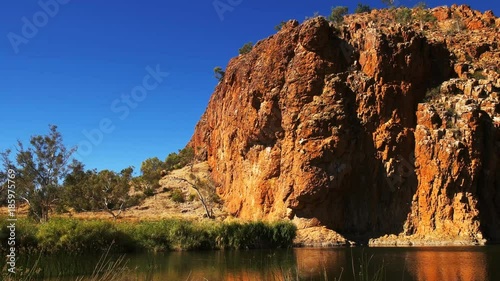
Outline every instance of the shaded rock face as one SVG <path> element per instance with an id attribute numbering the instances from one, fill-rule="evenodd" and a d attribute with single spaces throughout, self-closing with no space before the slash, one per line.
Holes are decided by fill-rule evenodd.
<path id="1" fill-rule="evenodd" d="M 291 20 L 276 34 L 258 43 L 250 53 L 233 58 L 227 67 L 224 79 L 218 85 L 189 145 L 207 160 L 214 180 L 229 212 L 244 219 L 290 218 L 300 227 L 324 226 L 352 239 L 375 238 L 385 234 L 397 234 L 422 238 L 479 240 L 500 238 L 500 171 L 498 157 L 500 153 L 499 110 L 498 100 L 500 77 L 495 59 L 499 57 L 497 32 L 491 25 L 497 18 L 476 12 L 465 6 L 433 9 L 439 21 L 422 33 L 421 26 L 406 26 L 390 23 L 390 11 L 380 11 L 348 17 L 342 27 L 334 27 L 320 16 L 300 24 Z M 465 22 L 481 22 L 481 32 L 476 34 L 477 24 L 448 36 L 443 35 L 447 21 L 453 21 L 462 16 Z M 477 52 L 474 58 L 463 53 Z M 483 36 L 481 40 L 469 40 L 475 36 Z"/>

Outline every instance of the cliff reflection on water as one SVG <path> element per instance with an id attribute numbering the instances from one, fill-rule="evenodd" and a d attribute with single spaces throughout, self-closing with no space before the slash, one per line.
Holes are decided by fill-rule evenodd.
<path id="1" fill-rule="evenodd" d="M 320 277 L 326 272 L 329 280 L 342 275 L 342 280 L 353 280 L 352 266 L 354 263 L 355 273 L 359 273 L 360 259 L 364 256 L 365 261 L 370 260 L 371 273 L 382 267 L 386 268 L 387 280 L 441 281 L 446 280 L 461 281 L 484 280 L 500 280 L 500 266 L 494 266 L 500 258 L 500 248 L 496 246 L 488 247 L 448 247 L 426 248 L 374 248 L 312 249 L 298 249 L 294 251 L 296 264 L 301 278 L 305 280 L 326 280 Z"/>
<path id="2" fill-rule="evenodd" d="M 408 256 L 408 270 L 415 281 L 430 281 L 453 280 L 459 281 L 478 280 L 500 280 L 498 279 L 489 279 L 487 269 L 487 253 L 475 250 L 471 251 L 450 248 L 442 249 L 436 248 L 434 249 L 429 249 L 416 251 Z"/>
<path id="3" fill-rule="evenodd" d="M 384 267 L 386 280 L 425 281 L 451 281 L 500 280 L 500 246 L 479 247 L 395 248 L 386 248 L 346 247 L 325 249 L 311 248 L 303 248 L 283 250 L 202 251 L 198 252 L 176 252 L 161 254 L 134 255 L 128 256 L 128 267 L 133 270 L 133 280 L 187 280 L 191 281 L 200 280 L 257 281 L 280 280 L 339 280 L 344 281 L 359 280 L 360 265 L 366 266 L 369 259 L 369 273 Z M 78 270 L 87 270 L 89 275 L 92 273 L 94 263 L 84 263 L 93 259 L 79 259 L 72 262 L 70 258 L 57 259 L 53 257 L 43 260 L 44 266 L 51 267 L 54 273 L 60 270 L 54 267 L 67 268 L 72 264 L 77 264 Z M 74 276 L 69 278 L 60 280 L 75 280 Z M 366 262 L 360 262 L 363 256 Z M 355 280 L 353 274 L 357 275 Z"/>
<path id="4" fill-rule="evenodd" d="M 288 280 L 332 280 L 336 278 L 345 281 L 355 280 L 353 276 L 353 264 L 355 274 L 359 274 L 361 262 L 366 267 L 368 259 L 370 271 L 374 272 L 381 267 L 385 268 L 386 280 L 441 281 L 449 281 L 500 280 L 500 266 L 496 265 L 500 259 L 500 246 L 487 246 L 485 247 L 447 247 L 425 248 L 333 248 L 329 249 L 303 248 L 284 250 L 260 250 L 238 251 L 196 252 L 172 253 L 156 257 L 157 271 L 153 274 L 156 280 L 224 280 L 243 281 Z M 130 261 L 134 263 L 140 260 L 135 258 Z M 362 257 L 366 258 L 364 263 L 360 261 Z"/>

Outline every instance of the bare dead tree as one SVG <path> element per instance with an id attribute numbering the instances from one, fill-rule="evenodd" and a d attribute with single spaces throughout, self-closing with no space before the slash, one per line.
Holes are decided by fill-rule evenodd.
<path id="1" fill-rule="evenodd" d="M 201 181 L 197 177 L 195 183 L 193 183 L 189 181 L 186 179 L 178 177 L 173 177 L 173 179 L 178 180 L 184 182 L 188 184 L 196 191 L 199 198 L 205 210 L 206 214 L 208 218 L 213 219 L 214 217 L 213 211 L 211 207 L 210 209 L 207 204 L 206 200 L 202 194 L 200 190 L 200 185 Z"/>

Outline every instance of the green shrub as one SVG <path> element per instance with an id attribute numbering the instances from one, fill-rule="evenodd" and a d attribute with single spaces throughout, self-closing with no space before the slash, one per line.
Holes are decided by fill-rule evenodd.
<path id="1" fill-rule="evenodd" d="M 236 223 L 232 222 L 233 223 L 228 223 L 221 225 L 219 229 L 217 230 L 217 234 L 216 239 L 217 247 L 222 249 L 229 248 L 238 249 L 242 247 L 243 243 L 242 238 L 243 234 L 242 231 L 241 224 Z"/>
<path id="2" fill-rule="evenodd" d="M 146 197 L 151 197 L 155 195 L 155 190 L 152 188 L 146 188 L 143 193 Z"/>
<path id="3" fill-rule="evenodd" d="M 274 27 L 274 28 L 276 31 L 280 31 L 282 28 L 286 23 L 285 21 L 281 21 L 279 24 Z"/>
<path id="4" fill-rule="evenodd" d="M 253 48 L 253 43 L 251 42 L 249 42 L 245 44 L 239 49 L 239 54 L 242 55 L 249 53 Z"/>
<path id="5" fill-rule="evenodd" d="M 216 244 L 210 241 L 213 241 L 213 234 L 210 229 L 203 225 L 199 224 L 194 224 L 188 221 L 175 220 L 171 222 L 169 231 L 169 235 L 171 238 L 173 249 L 182 250 L 207 249 L 213 249 Z"/>
<path id="6" fill-rule="evenodd" d="M 194 149 L 191 147 L 185 147 L 183 150 L 179 149 L 178 153 L 173 152 L 168 155 L 165 161 L 166 170 L 169 171 L 182 168 L 190 164 L 193 164 L 194 160 Z"/>
<path id="7" fill-rule="evenodd" d="M 356 14 L 362 13 L 366 13 L 371 12 L 371 9 L 369 5 L 365 5 L 360 3 L 358 3 L 356 8 L 355 11 Z"/>
<path id="8" fill-rule="evenodd" d="M 291 222 L 278 222 L 274 223 L 254 222 L 243 223 L 235 222 L 223 223 L 211 221 L 197 222 L 175 219 L 145 222 L 115 222 L 94 220 L 90 221 L 57 218 L 43 224 L 23 220 L 19 220 L 17 226 L 18 244 L 20 251 L 33 253 L 38 252 L 49 254 L 82 254 L 111 251 L 117 253 L 140 251 L 161 252 L 173 250 L 220 249 L 282 248 L 291 246 L 297 229 Z M 7 236 L 6 227 L 2 227 L 0 231 L 0 237 L 4 242 Z M 6 244 L 2 244 L 1 252 L 7 251 Z M 5 226 L 5 222 L 1 222 L 0 226 Z"/>
<path id="9" fill-rule="evenodd" d="M 395 18 L 396 22 L 400 23 L 405 25 L 411 23 L 413 19 L 412 12 L 412 10 L 408 8 L 404 7 L 396 10 L 395 14 Z"/>
<path id="10" fill-rule="evenodd" d="M 251 249 L 260 248 L 270 248 L 273 244 L 272 235 L 272 231 L 270 227 L 262 222 L 254 222 L 250 223 L 243 224 L 243 228 L 242 231 L 244 235 L 242 241 L 245 248 L 253 248 Z"/>
<path id="11" fill-rule="evenodd" d="M 423 23 L 432 23 L 437 21 L 437 18 L 427 9 L 427 5 L 425 3 L 421 2 L 415 6 L 415 19 Z"/>
<path id="12" fill-rule="evenodd" d="M 171 194 L 171 200 L 177 203 L 184 203 L 185 201 L 184 195 L 182 191 L 178 189 L 175 189 Z"/>
<path id="13" fill-rule="evenodd" d="M 42 251 L 55 252 L 59 251 L 63 249 L 68 245 L 66 242 L 70 234 L 73 234 L 73 229 L 76 227 L 77 221 L 73 220 L 52 219 L 48 222 L 40 225 L 36 237 L 38 241 L 39 246 Z M 70 251 L 74 249 L 64 249 Z"/>
<path id="14" fill-rule="evenodd" d="M 136 241 L 135 245 L 137 249 L 144 251 L 160 252 L 164 252 L 172 249 L 170 239 L 168 235 L 169 227 L 168 221 L 158 221 L 156 222 L 144 222 L 134 225 L 128 225 L 122 224 L 119 226 L 124 233 L 128 233 L 131 237 L 133 241 Z"/>
<path id="15" fill-rule="evenodd" d="M 113 245 L 113 251 L 119 252 L 128 251 L 134 248 L 131 238 L 119 231 L 112 222 L 102 221 L 83 221 L 68 219 L 52 219 L 47 223 L 40 225 L 37 236 L 39 247 L 43 252 L 50 253 L 62 253 L 75 254 L 100 252 L 104 251 Z"/>
<path id="16" fill-rule="evenodd" d="M 16 248 L 20 251 L 29 253 L 34 252 L 38 249 L 38 241 L 36 236 L 38 229 L 38 224 L 28 219 L 24 218 L 18 218 L 16 225 Z M 7 227 L 10 223 L 6 217 L 0 217 L 0 252 L 5 252 L 11 247 L 7 244 L 8 242 L 8 238 L 10 235 L 10 231 Z"/>
<path id="17" fill-rule="evenodd" d="M 296 236 L 296 233 L 297 229 L 295 225 L 289 222 L 274 222 L 276 223 L 271 224 L 273 244 L 272 246 L 274 247 L 283 248 L 289 247 L 293 242 Z"/>
<path id="18" fill-rule="evenodd" d="M 291 246 L 292 242 L 295 237 L 296 229 L 295 225 L 288 222 L 271 223 L 256 222 L 244 223 L 244 224 L 232 222 L 221 225 L 217 232 L 218 234 L 216 238 L 217 246 L 220 248 L 226 248 L 239 249 L 244 248 L 248 249 L 257 248 L 281 248 Z"/>
<path id="19" fill-rule="evenodd" d="M 144 200 L 146 196 L 145 194 L 135 194 L 131 196 L 130 196 L 125 205 L 125 208 L 129 208 L 131 207 L 140 205 Z"/>
<path id="20" fill-rule="evenodd" d="M 348 7 L 344 6 L 338 6 L 333 8 L 332 7 L 331 15 L 330 13 L 329 20 L 332 22 L 336 24 L 341 24 L 344 20 L 344 16 L 348 14 Z"/>
<path id="21" fill-rule="evenodd" d="M 215 77 L 219 82 L 223 80 L 225 73 L 220 66 L 216 66 L 218 67 L 215 67 L 213 71 L 214 71 L 214 75 Z"/>
<path id="22" fill-rule="evenodd" d="M 193 194 L 191 193 L 188 198 L 188 200 L 192 202 L 193 201 L 196 199 L 197 195 L 195 194 Z"/>
<path id="23" fill-rule="evenodd" d="M 35 252 L 38 247 L 38 241 L 36 237 L 38 230 L 38 225 L 34 222 L 27 219 L 19 219 L 16 225 L 16 238 L 18 241 L 20 251 L 29 252 Z"/>

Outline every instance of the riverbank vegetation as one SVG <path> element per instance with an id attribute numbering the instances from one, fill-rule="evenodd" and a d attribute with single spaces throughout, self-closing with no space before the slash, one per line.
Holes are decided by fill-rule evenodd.
<path id="1" fill-rule="evenodd" d="M 246 249 L 267 248 L 284 248 L 291 247 L 297 228 L 290 222 L 218 222 L 209 220 L 199 221 L 172 219 L 157 221 L 133 222 L 118 222 L 94 220 L 83 220 L 60 218 L 54 218 L 49 221 L 41 224 L 28 219 L 20 219 L 16 226 L 17 251 L 24 253 L 58 254 L 62 253 L 75 255 L 104 252 L 111 246 L 111 253 L 154 252 L 193 250 Z M 7 220 L 2 218 L 0 225 L 1 252 L 6 252 L 8 235 Z"/>

